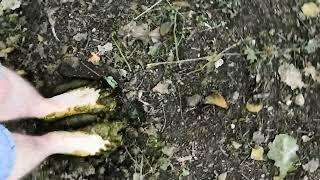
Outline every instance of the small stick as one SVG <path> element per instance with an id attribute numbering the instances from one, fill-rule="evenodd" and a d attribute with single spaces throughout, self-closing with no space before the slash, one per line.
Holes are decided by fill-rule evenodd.
<path id="1" fill-rule="evenodd" d="M 151 10 L 156 6 L 162 2 L 162 0 L 157 1 L 155 4 L 154 4 L 139 15 L 133 19 L 136 20 L 140 18 L 140 17 L 147 13 Z"/>
<path id="2" fill-rule="evenodd" d="M 120 54 L 124 60 L 129 69 L 129 71 L 132 71 L 129 63 L 128 62 L 121 49 L 117 42 L 115 40 L 113 36 L 112 35 L 112 39 L 116 46 L 119 51 Z"/>
<path id="3" fill-rule="evenodd" d="M 177 12 L 175 13 L 174 22 L 173 32 L 174 34 L 175 47 L 176 55 L 176 61 L 179 61 L 179 56 L 178 47 L 178 43 L 176 34 L 177 22 Z"/>
<path id="4" fill-rule="evenodd" d="M 194 58 L 182 60 L 176 61 L 172 61 L 160 62 L 147 64 L 147 68 L 150 68 L 155 66 L 164 65 L 169 65 L 183 63 L 199 61 L 204 61 L 204 60 L 208 61 L 208 59 L 212 56 L 203 56 L 205 57 Z M 228 47 L 218 54 L 217 53 L 217 57 L 237 55 L 241 55 L 240 54 L 234 53 L 225 53 L 228 51 L 233 48 L 239 44 L 239 43 L 240 42 L 236 43 Z"/>

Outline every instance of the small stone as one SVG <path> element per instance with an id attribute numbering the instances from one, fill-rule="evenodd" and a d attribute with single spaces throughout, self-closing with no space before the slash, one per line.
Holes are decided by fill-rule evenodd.
<path id="1" fill-rule="evenodd" d="M 295 97 L 295 104 L 302 107 L 304 105 L 305 101 L 305 100 L 302 94 L 301 93 Z"/>
<path id="2" fill-rule="evenodd" d="M 239 99 L 240 93 L 237 91 L 235 91 L 232 96 L 232 102 L 234 103 Z"/>
<path id="3" fill-rule="evenodd" d="M 188 97 L 187 98 L 187 102 L 188 106 L 193 107 L 197 106 L 200 102 L 202 100 L 202 96 L 198 94 L 195 94 L 195 95 Z"/>

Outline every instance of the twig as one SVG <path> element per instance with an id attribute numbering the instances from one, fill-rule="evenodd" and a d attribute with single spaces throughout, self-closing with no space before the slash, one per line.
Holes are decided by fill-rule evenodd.
<path id="1" fill-rule="evenodd" d="M 180 89 L 178 85 L 179 102 L 180 110 L 181 120 L 184 121 L 183 114 L 182 102 Z"/>
<path id="2" fill-rule="evenodd" d="M 162 107 L 164 119 L 165 121 L 161 130 L 161 132 L 165 132 L 164 131 L 167 121 L 165 111 L 163 104 L 162 103 Z"/>
<path id="3" fill-rule="evenodd" d="M 83 65 L 90 71 L 99 77 L 101 77 L 101 75 L 92 69 L 81 61 L 79 62 Z"/>
<path id="4" fill-rule="evenodd" d="M 207 58 L 211 57 L 209 56 L 204 56 L 206 57 L 202 57 L 196 58 L 188 59 L 176 61 L 172 61 L 160 62 L 147 64 L 147 68 L 150 68 L 155 66 L 164 65 L 174 64 L 185 63 L 189 62 L 200 61 L 207 60 Z"/>
<path id="5" fill-rule="evenodd" d="M 147 68 L 149 68 L 161 65 L 171 65 L 175 64 L 191 62 L 200 61 L 209 61 L 207 60 L 213 56 L 203 56 L 205 57 L 194 58 L 182 60 L 176 61 L 169 61 L 163 62 L 151 63 L 147 64 Z M 240 55 L 242 54 L 234 53 L 225 53 L 228 51 L 233 48 L 239 44 L 239 42 L 228 47 L 218 54 L 217 53 L 217 57 L 221 58 L 223 56 L 231 56 Z"/>
<path id="6" fill-rule="evenodd" d="M 140 18 L 142 16 L 147 13 L 163 1 L 161 0 L 158 1 L 143 12 L 141 14 L 134 18 L 134 20 L 136 20 Z"/>
<path id="7" fill-rule="evenodd" d="M 55 29 L 55 21 L 53 17 L 52 17 L 54 13 L 59 9 L 57 8 L 53 8 L 55 9 L 50 9 L 46 11 L 47 13 L 48 18 L 49 22 L 49 23 L 51 26 L 51 30 L 54 37 L 57 41 L 61 41 L 60 40 L 57 36 Z"/>
<path id="8" fill-rule="evenodd" d="M 129 71 L 132 71 L 129 63 L 128 62 L 121 49 L 117 42 L 115 40 L 113 36 L 112 35 L 112 39 L 116 46 L 120 54 L 124 60 L 129 69 Z"/>
<path id="9" fill-rule="evenodd" d="M 176 34 L 177 22 L 177 13 L 179 12 L 175 12 L 174 21 L 173 33 L 174 37 L 175 45 L 176 57 L 176 61 L 179 61 L 179 57 L 178 46 L 178 42 Z"/>

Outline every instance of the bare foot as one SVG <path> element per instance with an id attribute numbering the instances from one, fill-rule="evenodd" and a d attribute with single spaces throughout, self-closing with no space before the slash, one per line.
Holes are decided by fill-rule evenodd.
<path id="1" fill-rule="evenodd" d="M 59 118 L 76 114 L 86 113 L 93 109 L 103 109 L 105 106 L 97 104 L 97 100 L 99 99 L 100 95 L 100 90 L 96 90 L 93 88 L 84 87 L 86 88 L 81 88 L 73 90 L 57 96 L 53 97 L 49 99 L 45 99 L 40 108 L 34 110 L 35 116 L 39 118 L 44 118 L 48 120 Z"/>
<path id="2" fill-rule="evenodd" d="M 98 135 L 91 135 L 80 132 L 72 132 L 59 131 L 55 132 L 51 132 L 44 136 L 47 138 L 48 144 L 47 142 L 48 148 L 51 152 L 51 154 L 65 154 L 79 156 L 83 157 L 86 156 L 91 156 L 95 155 L 103 150 L 106 150 L 106 145 L 110 144 L 110 142 L 106 140 L 104 140 Z"/>

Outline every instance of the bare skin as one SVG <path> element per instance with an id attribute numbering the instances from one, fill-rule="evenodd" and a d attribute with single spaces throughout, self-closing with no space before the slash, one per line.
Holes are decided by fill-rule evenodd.
<path id="1" fill-rule="evenodd" d="M 16 161 L 12 172 L 8 179 L 13 180 L 20 179 L 42 162 L 47 157 L 54 154 L 65 154 L 87 156 L 94 155 L 103 149 L 108 142 L 104 140 L 98 135 L 89 135 L 79 132 L 73 132 L 58 131 L 54 132 L 51 132 L 41 136 L 31 136 L 12 133 L 16 144 Z M 65 110 L 85 101 L 81 95 L 69 97 L 71 95 L 62 95 L 47 99 L 43 97 L 27 82 L 7 68 L 1 67 L 0 71 L 1 75 L 0 82 L 0 121 L 7 121 L 30 117 L 42 118 L 51 113 Z"/>

